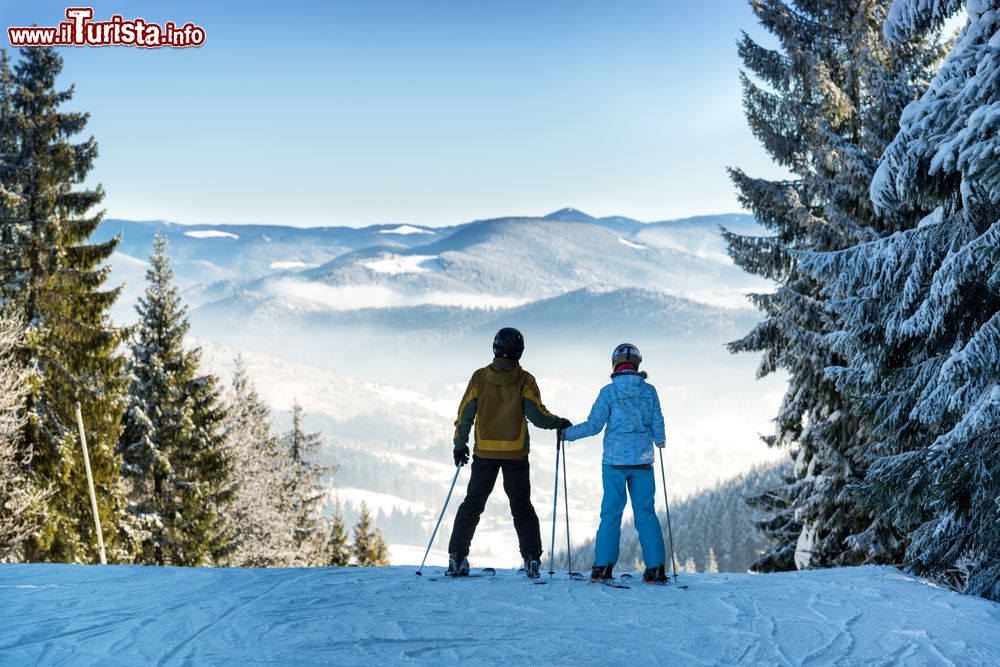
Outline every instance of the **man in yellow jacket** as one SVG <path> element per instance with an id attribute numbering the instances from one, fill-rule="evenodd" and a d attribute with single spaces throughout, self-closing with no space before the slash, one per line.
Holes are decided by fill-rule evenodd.
<path id="1" fill-rule="evenodd" d="M 543 405 L 535 378 L 518 364 L 525 345 L 522 334 L 514 328 L 503 328 L 496 334 L 493 344 L 494 361 L 490 365 L 475 371 L 463 397 L 455 424 L 454 456 L 457 467 L 469 461 L 468 437 L 475 423 L 475 437 L 470 479 L 465 499 L 457 511 L 449 546 L 449 576 L 463 576 L 469 573 L 468 555 L 474 533 L 499 472 L 503 470 L 503 487 L 508 497 L 526 573 L 530 578 L 538 577 L 542 550 L 539 522 L 530 499 L 528 420 L 541 429 L 563 429 L 572 425 L 570 421 L 551 414 Z"/>

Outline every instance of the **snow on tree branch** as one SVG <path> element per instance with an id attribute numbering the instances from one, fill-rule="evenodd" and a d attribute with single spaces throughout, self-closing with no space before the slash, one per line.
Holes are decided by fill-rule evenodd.
<path id="1" fill-rule="evenodd" d="M 929 30 L 940 28 L 946 19 L 958 13 L 964 4 L 966 0 L 895 0 L 890 8 L 884 30 L 885 37 L 892 42 L 898 42 L 906 40 L 916 34 Z"/>

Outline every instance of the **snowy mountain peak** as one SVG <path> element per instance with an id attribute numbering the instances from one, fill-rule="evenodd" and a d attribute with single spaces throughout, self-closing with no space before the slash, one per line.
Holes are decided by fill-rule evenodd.
<path id="1" fill-rule="evenodd" d="M 543 219 L 548 220 L 580 221 L 584 222 L 597 222 L 596 218 L 577 209 L 573 208 L 567 207 L 544 216 Z"/>
<path id="2" fill-rule="evenodd" d="M 234 233 L 211 229 L 206 230 L 197 230 L 184 232 L 185 236 L 198 239 L 207 239 L 222 238 L 239 240 L 239 236 Z"/>
<path id="3" fill-rule="evenodd" d="M 380 234 L 411 235 L 415 234 L 434 235 L 434 231 L 424 228 L 411 225 L 401 225 L 396 227 L 387 229 L 381 229 L 377 232 Z"/>

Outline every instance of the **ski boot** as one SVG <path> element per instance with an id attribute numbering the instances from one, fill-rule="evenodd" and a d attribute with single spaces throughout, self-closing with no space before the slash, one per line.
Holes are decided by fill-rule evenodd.
<path id="1" fill-rule="evenodd" d="M 525 558 L 524 563 L 524 569 L 526 576 L 530 579 L 536 579 L 540 577 L 540 562 L 539 557 L 532 555 Z"/>
<path id="2" fill-rule="evenodd" d="M 643 582 L 653 584 L 662 584 L 669 583 L 669 578 L 665 573 L 665 566 L 661 564 L 657 567 L 644 569 L 642 578 Z"/>
<path id="3" fill-rule="evenodd" d="M 469 575 L 470 569 L 469 563 L 467 557 L 456 554 L 450 554 L 448 569 L 444 576 L 460 577 Z"/>
<path id="4" fill-rule="evenodd" d="M 596 582 L 607 581 L 613 579 L 612 572 L 613 565 L 598 566 L 600 565 L 594 565 L 592 569 L 591 580 Z"/>

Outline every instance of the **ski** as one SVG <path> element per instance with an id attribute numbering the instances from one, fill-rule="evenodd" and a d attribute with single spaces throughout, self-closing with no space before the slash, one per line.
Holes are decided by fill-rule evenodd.
<path id="1" fill-rule="evenodd" d="M 518 575 L 522 576 L 528 581 L 535 585 L 545 585 L 549 582 L 544 581 L 539 578 L 531 578 L 527 577 L 526 571 L 523 567 L 518 570 Z"/>
<path id="2" fill-rule="evenodd" d="M 685 590 L 688 589 L 688 585 L 679 585 L 671 581 L 661 582 L 650 582 L 644 581 L 640 578 L 629 573 L 621 574 L 621 580 L 629 582 L 636 581 L 641 581 L 644 585 L 676 588 Z"/>
<path id="3" fill-rule="evenodd" d="M 613 580 L 593 579 L 579 573 L 571 573 L 570 579 L 576 581 L 581 581 L 591 583 L 601 584 L 609 587 L 621 589 L 627 589 L 631 588 L 630 586 L 617 582 Z"/>
<path id="4" fill-rule="evenodd" d="M 481 578 L 492 577 L 496 575 L 496 571 L 494 568 L 488 567 L 475 572 L 471 572 L 467 575 L 457 576 L 449 575 L 447 571 L 438 576 L 427 578 L 431 581 L 439 581 L 445 579 L 454 579 Z"/>

